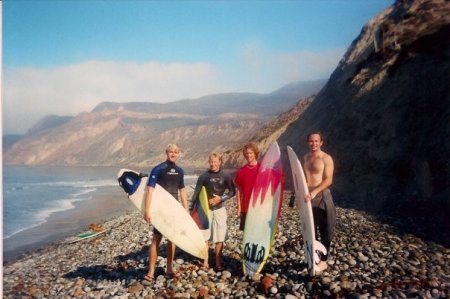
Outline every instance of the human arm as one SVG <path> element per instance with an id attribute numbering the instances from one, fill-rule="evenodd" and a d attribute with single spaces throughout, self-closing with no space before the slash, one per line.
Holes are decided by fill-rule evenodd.
<path id="1" fill-rule="evenodd" d="M 181 202 L 183 206 L 187 211 L 188 209 L 187 193 L 186 188 L 182 188 L 179 190 L 180 194 Z"/>
<path id="2" fill-rule="evenodd" d="M 145 207 L 144 218 L 146 222 L 150 224 L 151 222 L 151 205 L 152 195 L 154 188 L 150 186 L 147 186 L 146 189 L 145 203 Z"/>
<path id="3" fill-rule="evenodd" d="M 236 200 L 237 212 L 237 216 L 240 216 L 241 212 L 241 198 L 242 194 L 241 190 L 239 186 L 237 186 L 236 191 Z"/>
<path id="4" fill-rule="evenodd" d="M 236 194 L 234 183 L 231 177 L 232 176 L 226 175 L 224 179 L 225 186 L 225 190 L 228 192 L 224 192 L 222 195 L 214 194 L 212 199 L 210 199 L 210 204 L 215 205 L 222 203 L 231 198 Z"/>

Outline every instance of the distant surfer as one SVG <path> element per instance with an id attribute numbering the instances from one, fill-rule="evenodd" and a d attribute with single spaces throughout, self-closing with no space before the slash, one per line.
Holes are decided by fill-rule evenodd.
<path id="1" fill-rule="evenodd" d="M 227 211 L 224 202 L 235 195 L 235 187 L 232 179 L 230 175 L 225 173 L 221 170 L 222 158 L 220 154 L 214 152 L 210 154 L 208 161 L 210 168 L 198 178 L 193 196 L 194 200 L 199 194 L 202 186 L 205 186 L 209 205 L 211 212 L 210 227 L 203 231 L 207 247 L 209 247 L 208 243 L 211 238 L 215 246 L 215 271 L 223 271 L 222 259 L 223 243 L 225 240 L 227 233 Z M 208 257 L 203 262 L 202 268 L 207 269 L 209 268 Z"/>
<path id="2" fill-rule="evenodd" d="M 144 218 L 147 223 L 151 223 L 151 217 L 150 210 L 152 199 L 152 193 L 157 184 L 158 184 L 170 193 L 174 198 L 178 199 L 178 194 L 180 194 L 181 202 L 184 208 L 188 209 L 187 198 L 187 194 L 184 183 L 184 170 L 175 164 L 180 154 L 180 148 L 175 144 L 169 144 L 166 149 L 166 153 L 167 157 L 166 161 L 158 165 L 151 170 L 148 181 L 145 202 L 145 209 Z M 162 238 L 162 234 L 154 228 L 153 233 L 153 237 L 149 252 L 149 267 L 148 272 L 144 279 L 151 282 L 154 281 L 154 275 L 158 249 Z M 167 264 L 166 275 L 173 278 L 176 274 L 173 269 L 173 263 L 175 252 L 175 246 L 169 239 L 167 242 Z M 177 221 L 177 219 L 173 219 L 170 221 Z"/>
<path id="3" fill-rule="evenodd" d="M 327 254 L 320 256 L 321 260 L 318 265 L 319 273 L 328 268 L 327 259 L 331 242 L 333 238 L 335 229 L 336 215 L 335 206 L 329 188 L 332 184 L 334 168 L 334 163 L 331 156 L 320 149 L 323 144 L 322 134 L 319 132 L 313 132 L 308 135 L 307 140 L 310 151 L 304 157 L 304 166 L 309 192 L 305 197 L 305 201 L 311 201 L 315 226 L 319 228 L 315 235 L 320 235 L 321 241 L 327 250 Z"/>
<path id="4" fill-rule="evenodd" d="M 236 190 L 237 210 L 237 214 L 240 219 L 240 224 L 239 229 L 244 231 L 246 217 L 252 193 L 259 167 L 257 160 L 259 155 L 259 150 L 257 146 L 253 143 L 247 143 L 243 148 L 242 152 L 247 162 L 247 164 L 241 167 L 237 172 L 235 178 Z"/>

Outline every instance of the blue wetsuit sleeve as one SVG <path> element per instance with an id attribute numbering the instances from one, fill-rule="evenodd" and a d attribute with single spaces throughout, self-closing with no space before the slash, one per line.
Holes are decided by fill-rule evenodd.
<path id="1" fill-rule="evenodd" d="M 226 175 L 225 180 L 226 186 L 227 184 L 227 189 L 228 191 L 221 196 L 221 201 L 223 202 L 231 198 L 235 195 L 235 188 L 234 183 L 230 175 Z"/>
<path id="2" fill-rule="evenodd" d="M 184 177 L 184 171 L 183 169 L 178 167 L 179 169 L 180 176 L 179 177 L 178 189 L 182 189 L 185 188 Z"/>
<path id="3" fill-rule="evenodd" d="M 161 172 L 164 168 L 161 164 L 152 169 L 149 175 L 148 182 L 147 181 L 147 186 L 155 188 L 156 186 L 157 180 Z"/>

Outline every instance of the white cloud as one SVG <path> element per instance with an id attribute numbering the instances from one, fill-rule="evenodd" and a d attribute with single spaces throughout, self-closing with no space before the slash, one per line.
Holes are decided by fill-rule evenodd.
<path id="1" fill-rule="evenodd" d="M 3 71 L 3 133 L 23 133 L 43 117 L 50 114 L 63 115 L 75 115 L 81 112 L 92 110 L 97 104 L 104 101 L 123 102 L 137 101 L 164 102 L 190 98 L 195 98 L 219 92 L 256 92 L 263 93 L 270 92 L 294 81 L 327 78 L 335 68 L 344 53 L 344 49 L 320 52 L 273 53 L 265 49 L 261 44 L 254 43 L 243 46 L 238 65 L 227 65 L 228 69 L 219 70 L 215 66 L 205 63 L 170 63 L 164 64 L 157 62 L 136 63 L 132 62 L 91 61 L 53 68 L 42 69 L 30 68 L 9 69 Z"/>
<path id="2" fill-rule="evenodd" d="M 137 101 L 165 102 L 188 98 L 194 98 L 213 93 L 219 92 L 216 80 L 217 72 L 213 66 L 201 63 L 188 64 L 184 63 L 172 63 L 164 64 L 157 62 L 138 63 L 130 62 L 89 61 L 83 63 L 48 69 L 21 68 L 4 71 L 3 98 L 3 129 L 5 133 L 23 133 L 43 117 L 50 114 L 65 115 L 74 115 L 80 112 L 92 110 L 99 103 L 105 101 L 125 102 Z"/>
<path id="3" fill-rule="evenodd" d="M 336 68 L 338 63 L 343 56 L 346 49 L 337 49 L 335 50 L 330 50 L 322 52 L 312 52 L 306 51 L 288 54 L 284 54 L 274 57 L 275 63 L 280 67 L 279 71 L 281 75 L 291 81 L 300 80 L 307 81 L 322 78 L 326 78 L 331 75 L 332 71 Z"/>
<path id="4" fill-rule="evenodd" d="M 295 81 L 305 81 L 328 78 L 334 70 L 345 52 L 345 49 L 338 49 L 319 52 L 305 51 L 286 53 L 277 53 L 271 52 L 266 49 L 260 44 L 256 42 L 243 45 L 241 52 L 241 74 L 245 74 L 247 80 L 240 80 L 245 83 L 246 91 L 251 91 L 259 89 L 258 92 L 270 92 L 288 83 Z M 261 90 L 262 86 L 266 90 Z"/>

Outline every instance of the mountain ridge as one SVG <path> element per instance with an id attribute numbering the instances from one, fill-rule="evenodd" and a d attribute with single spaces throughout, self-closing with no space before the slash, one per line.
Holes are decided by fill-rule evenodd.
<path id="1" fill-rule="evenodd" d="M 206 158 L 211 151 L 224 151 L 243 142 L 274 116 L 291 108 L 299 99 L 300 95 L 318 91 L 325 81 L 318 80 L 311 82 L 299 82 L 293 83 L 267 94 L 231 93 L 207 96 L 191 100 L 183 100 L 162 104 L 134 102 L 128 103 L 117 103 L 105 102 L 98 105 L 90 112 L 83 112 L 70 119 L 45 118 L 28 131 L 29 133 L 12 145 L 4 153 L 4 163 L 9 164 L 17 164 L 34 165 L 39 164 L 108 166 L 121 165 L 125 167 L 149 167 L 164 159 L 164 151 L 166 144 L 175 142 L 180 144 L 183 150 L 182 163 L 188 167 L 205 167 Z"/>

